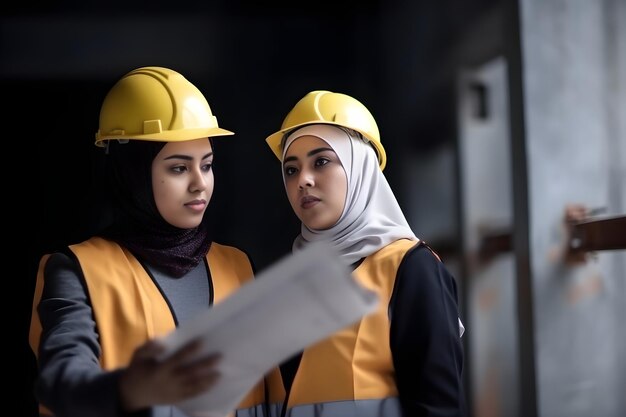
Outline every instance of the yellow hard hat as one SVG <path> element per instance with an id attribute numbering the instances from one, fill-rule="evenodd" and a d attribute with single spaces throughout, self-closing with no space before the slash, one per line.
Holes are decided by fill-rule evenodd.
<path id="1" fill-rule="evenodd" d="M 95 145 L 103 147 L 108 140 L 119 139 L 172 142 L 184 141 L 206 137 L 232 135 L 233 132 L 220 128 L 205 97 L 197 88 L 179 73 L 170 69 L 161 67 L 142 67 L 127 73 L 113 86 L 105 98 L 100 111 L 99 128 L 96 134 Z"/>
<path id="2" fill-rule="evenodd" d="M 267 137 L 266 141 L 276 156 L 282 161 L 282 141 L 285 134 L 295 129 L 306 125 L 320 123 L 341 126 L 354 130 L 362 134 L 374 148 L 377 154 L 381 171 L 386 167 L 386 153 L 381 143 L 379 130 L 376 121 L 370 112 L 362 103 L 350 96 L 344 94 L 321 90 L 310 92 L 300 99 L 285 118 L 279 131 Z"/>

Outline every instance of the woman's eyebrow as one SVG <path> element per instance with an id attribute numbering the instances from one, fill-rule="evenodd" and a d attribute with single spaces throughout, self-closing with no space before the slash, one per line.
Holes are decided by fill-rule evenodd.
<path id="1" fill-rule="evenodd" d="M 163 159 L 165 160 L 174 159 L 193 160 L 193 157 L 192 157 L 188 155 L 174 154 Z M 213 152 L 209 152 L 200 159 L 203 160 L 213 155 Z"/>
<path id="2" fill-rule="evenodd" d="M 307 157 L 309 157 L 321 152 L 328 151 L 334 152 L 335 151 L 331 148 L 325 147 L 321 148 L 317 148 L 312 150 L 307 153 Z M 283 161 L 283 163 L 295 160 L 299 159 L 295 156 L 288 156 L 290 157 L 286 157 Z"/>
<path id="3" fill-rule="evenodd" d="M 333 152 L 335 151 L 331 148 L 325 147 L 321 148 L 317 148 L 312 150 L 307 153 L 307 157 L 310 157 L 314 155 L 325 151 L 329 151 Z M 294 161 L 298 159 L 296 156 L 288 156 L 283 160 L 283 164 L 290 161 Z"/>
<path id="4" fill-rule="evenodd" d="M 331 148 L 325 147 L 321 148 L 319 148 L 312 150 L 306 154 L 308 155 L 306 156 L 311 156 L 324 151 L 329 151 L 333 152 L 335 151 Z"/>

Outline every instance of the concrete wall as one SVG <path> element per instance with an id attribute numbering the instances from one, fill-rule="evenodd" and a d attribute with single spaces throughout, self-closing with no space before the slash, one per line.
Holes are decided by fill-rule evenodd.
<path id="1" fill-rule="evenodd" d="M 601 252 L 582 265 L 568 265 L 563 262 L 564 232 L 562 220 L 565 204 L 581 203 L 590 208 L 605 207 L 608 214 L 624 213 L 626 186 L 624 150 L 626 139 L 624 128 L 624 83 L 626 76 L 624 61 L 624 27 L 626 16 L 623 1 L 520 0 L 520 12 L 525 128 L 527 153 L 530 266 L 533 287 L 537 397 L 537 408 L 539 416 L 590 416 L 617 417 L 626 414 L 626 341 L 624 321 L 626 297 L 625 251 Z"/>

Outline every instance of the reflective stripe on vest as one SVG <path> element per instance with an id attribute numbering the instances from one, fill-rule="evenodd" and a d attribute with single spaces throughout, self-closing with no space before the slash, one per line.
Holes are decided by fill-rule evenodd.
<path id="1" fill-rule="evenodd" d="M 262 403 L 258 405 L 244 409 L 238 409 L 235 414 L 235 417 L 262 417 L 266 416 L 265 411 L 265 407 Z"/>
<path id="2" fill-rule="evenodd" d="M 286 417 L 335 417 L 339 416 L 344 417 L 398 417 L 402 416 L 401 406 L 398 398 L 394 397 L 389 398 L 366 400 L 340 401 L 334 402 L 311 404 L 297 406 L 287 411 Z"/>

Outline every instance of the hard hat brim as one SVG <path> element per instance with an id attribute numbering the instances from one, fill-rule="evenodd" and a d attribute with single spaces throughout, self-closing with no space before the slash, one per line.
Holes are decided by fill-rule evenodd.
<path id="1" fill-rule="evenodd" d="M 99 131 L 96 135 L 95 145 L 100 147 L 104 146 L 104 142 L 110 140 L 139 140 L 165 142 L 181 142 L 208 137 L 227 136 L 234 135 L 234 132 L 218 127 L 213 127 L 209 128 L 200 128 L 179 130 L 165 131 L 159 133 L 149 134 L 140 134 L 132 135 L 120 134 L 102 135 Z"/>
<path id="2" fill-rule="evenodd" d="M 266 138 L 267 143 L 277 158 L 282 162 L 282 154 L 281 143 L 283 138 L 286 133 L 308 125 L 319 124 L 325 124 L 332 125 L 340 127 L 344 127 L 344 125 L 330 121 L 315 121 L 313 122 L 307 122 L 293 125 L 286 129 L 282 129 Z"/>
<path id="3" fill-rule="evenodd" d="M 345 124 L 336 123 L 329 121 L 317 121 L 313 122 L 307 122 L 294 125 L 286 129 L 282 129 L 266 138 L 266 142 L 277 158 L 282 162 L 282 154 L 281 143 L 283 138 L 286 133 L 297 129 L 304 126 L 315 124 L 327 124 L 341 127 L 345 127 Z M 386 163 L 386 153 L 383 147 L 376 141 L 371 138 L 364 132 L 358 129 L 353 129 L 358 131 L 366 137 L 374 147 L 378 156 L 380 169 L 384 170 Z"/>

